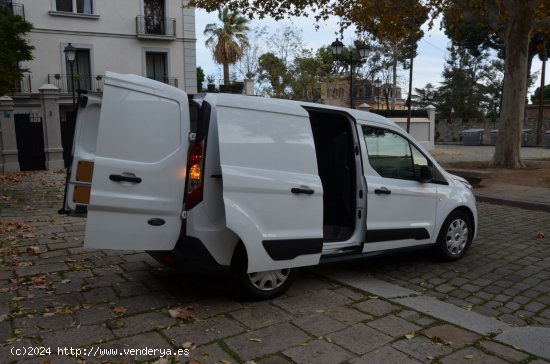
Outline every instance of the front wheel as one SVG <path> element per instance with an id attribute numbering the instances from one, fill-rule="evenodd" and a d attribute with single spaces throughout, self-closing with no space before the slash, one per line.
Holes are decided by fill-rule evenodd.
<path id="1" fill-rule="evenodd" d="M 233 279 L 237 285 L 241 293 L 248 299 L 256 301 L 272 299 L 282 294 L 291 286 L 297 275 L 297 268 L 290 268 L 251 273 L 247 273 L 247 261 L 245 249 L 239 249 L 233 263 Z"/>
<path id="2" fill-rule="evenodd" d="M 434 248 L 437 255 L 440 259 L 448 261 L 454 261 L 460 259 L 466 252 L 473 239 L 473 228 L 472 223 L 468 215 L 461 211 L 454 211 L 447 217 L 442 226 L 436 243 Z"/>

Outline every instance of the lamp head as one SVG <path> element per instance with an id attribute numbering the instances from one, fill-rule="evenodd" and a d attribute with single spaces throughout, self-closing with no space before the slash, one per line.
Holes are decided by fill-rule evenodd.
<path id="1" fill-rule="evenodd" d="M 75 60 L 76 56 L 77 48 L 73 47 L 71 43 L 69 43 L 64 49 L 65 56 L 67 61 L 71 63 L 73 63 Z"/>
<path id="2" fill-rule="evenodd" d="M 337 56 L 341 54 L 343 50 L 343 43 L 337 39 L 332 43 L 331 44 L 331 48 L 334 55 L 338 55 Z"/>

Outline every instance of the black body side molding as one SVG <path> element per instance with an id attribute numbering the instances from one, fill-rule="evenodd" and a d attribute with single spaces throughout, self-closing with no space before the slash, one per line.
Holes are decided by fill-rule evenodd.
<path id="1" fill-rule="evenodd" d="M 424 228 L 406 228 L 404 229 L 391 229 L 371 230 L 367 230 L 367 234 L 366 243 L 371 243 L 388 241 L 409 239 L 422 240 L 430 238 L 429 232 Z"/>
<path id="2" fill-rule="evenodd" d="M 314 254 L 320 253 L 322 251 L 323 243 L 323 238 L 313 239 L 300 239 L 278 240 L 264 240 L 262 243 L 269 256 L 274 260 L 289 260 L 301 255 Z"/>

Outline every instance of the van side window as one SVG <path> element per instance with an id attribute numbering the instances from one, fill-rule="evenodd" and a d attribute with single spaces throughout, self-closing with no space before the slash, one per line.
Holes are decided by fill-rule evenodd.
<path id="1" fill-rule="evenodd" d="M 424 165 L 428 165 L 428 161 L 420 151 L 407 140 L 398 134 L 388 130 L 369 126 L 363 126 L 363 132 L 367 148 L 369 163 L 382 177 L 389 178 L 413 180 L 420 175 L 420 167 Z"/>

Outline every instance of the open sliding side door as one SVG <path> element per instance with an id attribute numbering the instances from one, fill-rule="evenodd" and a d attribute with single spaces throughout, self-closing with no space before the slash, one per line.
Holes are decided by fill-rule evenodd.
<path id="1" fill-rule="evenodd" d="M 308 113 L 297 104 L 270 99 L 249 98 L 245 108 L 236 104 L 243 98 L 235 98 L 230 95 L 218 95 L 216 108 L 223 183 L 223 191 L 227 227 L 234 231 L 244 243 L 248 254 L 248 272 L 254 272 L 318 264 L 323 247 L 323 189 L 318 173 L 314 142 Z"/>

